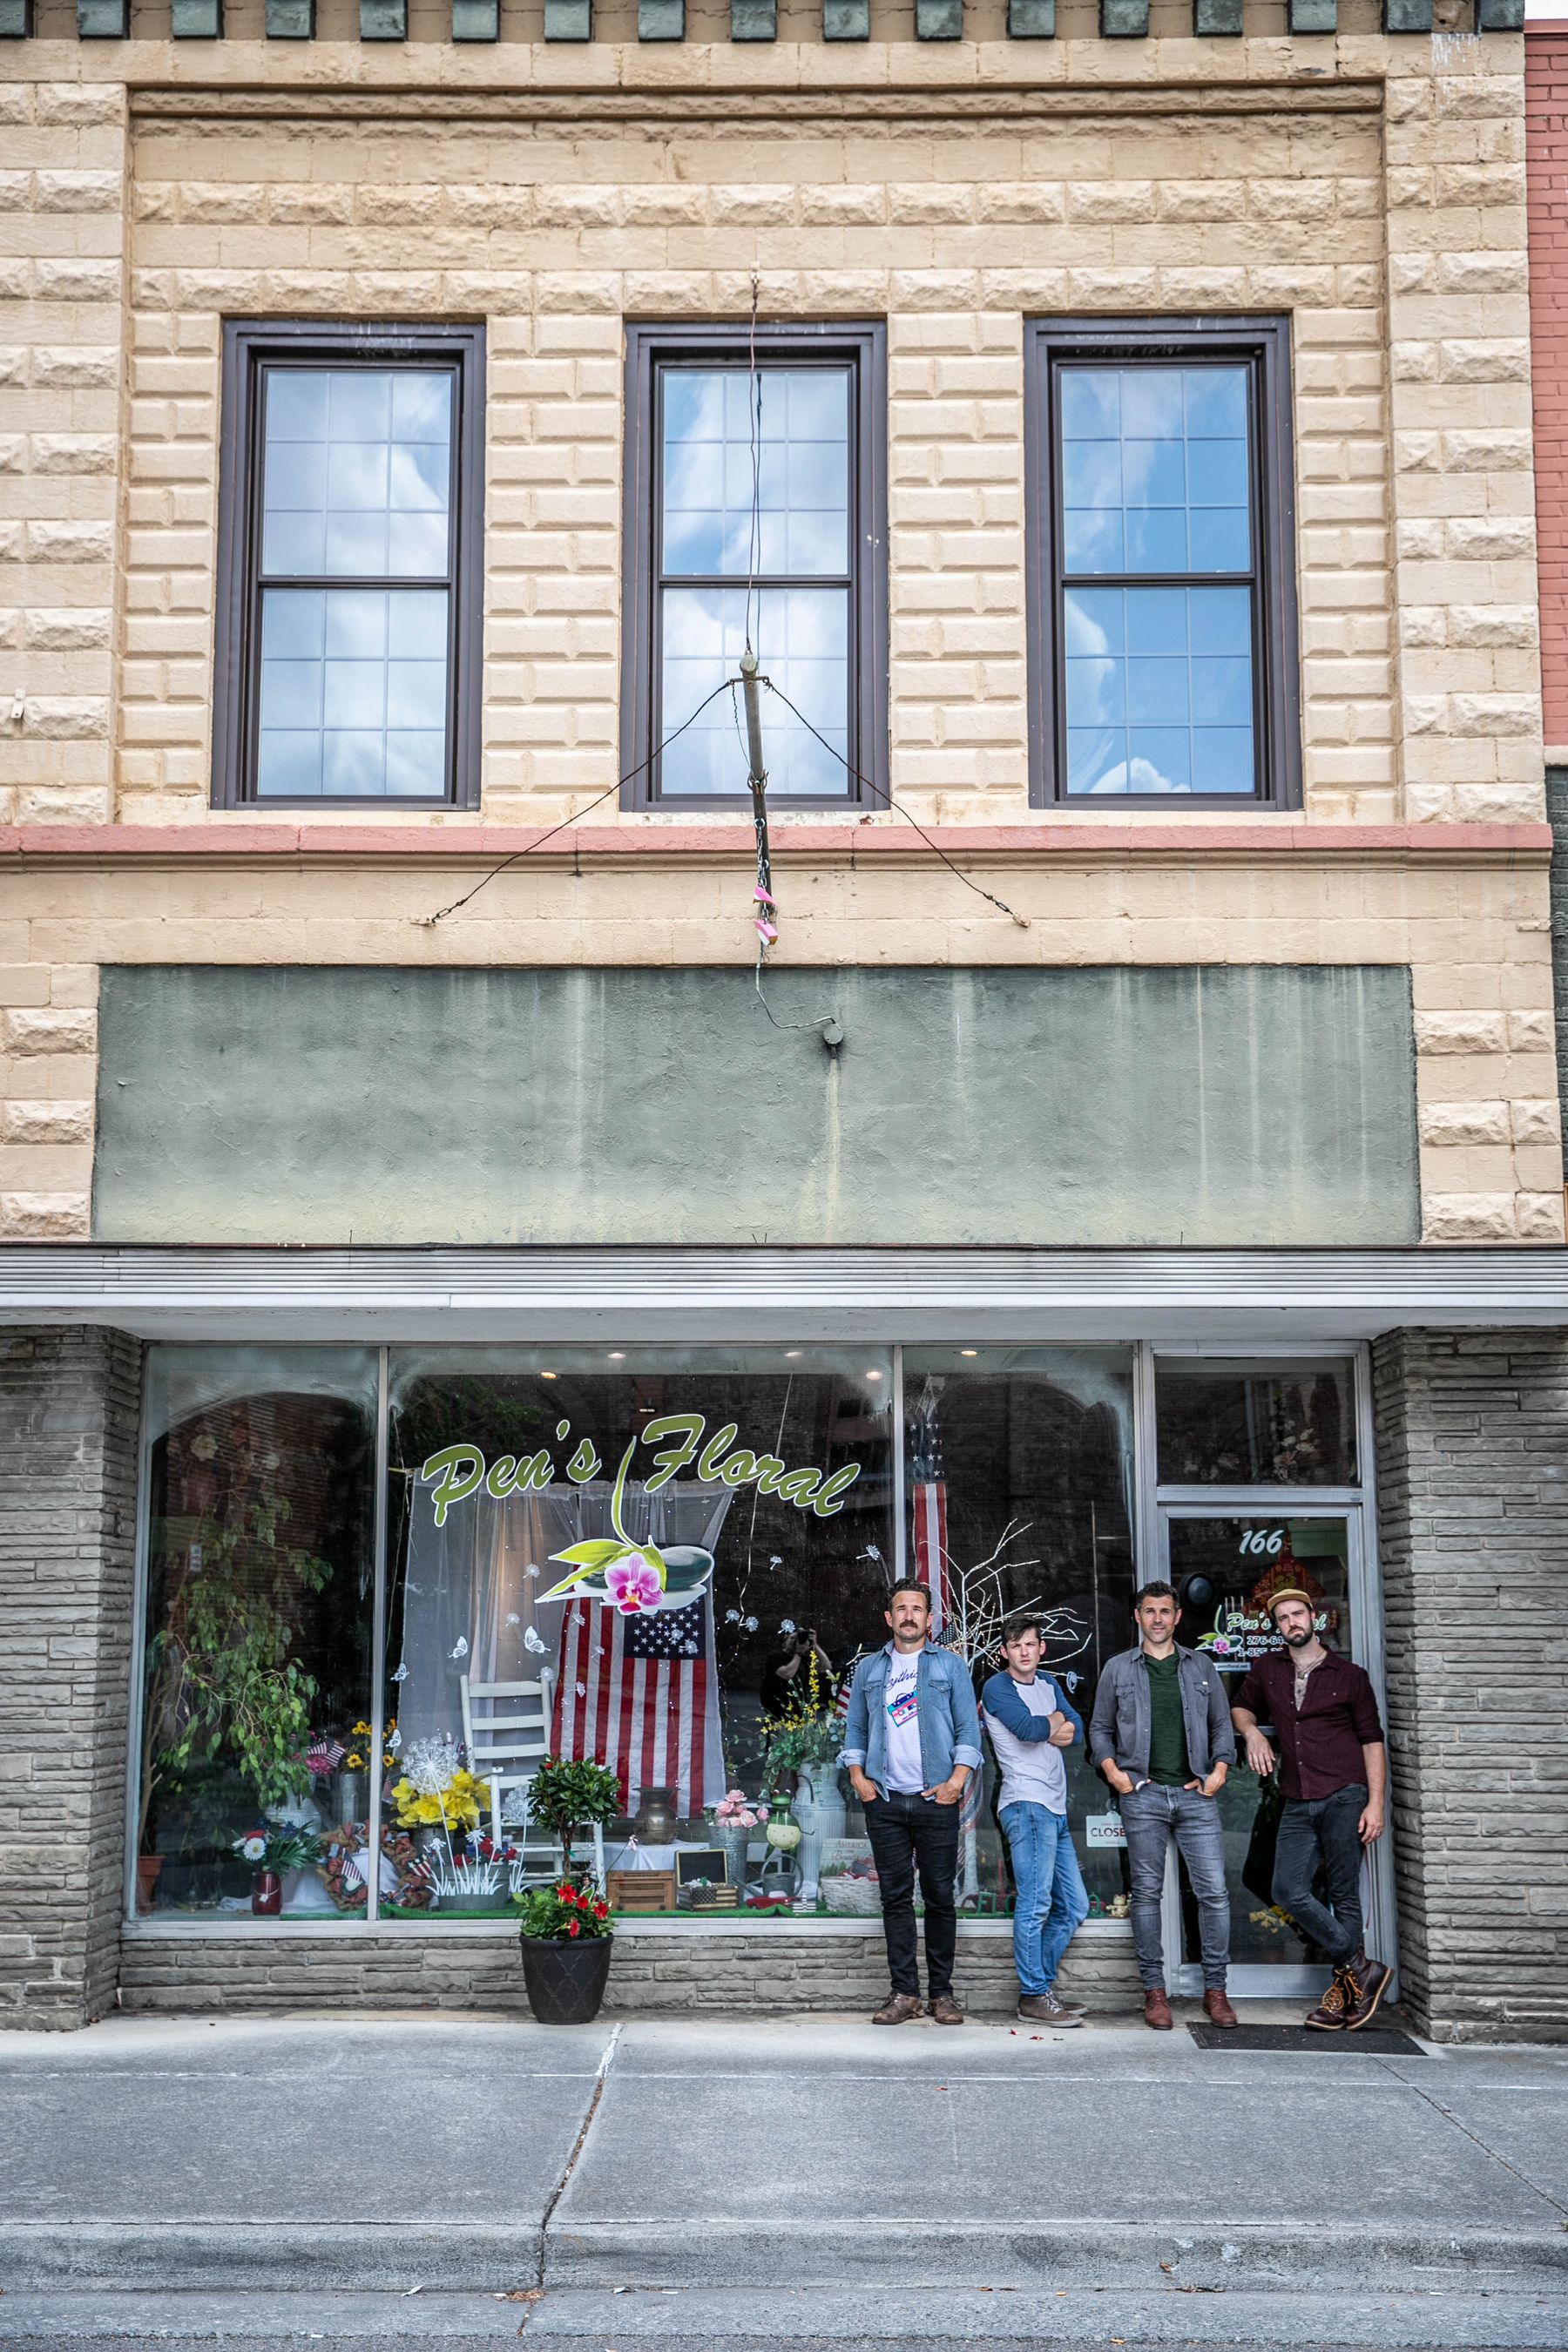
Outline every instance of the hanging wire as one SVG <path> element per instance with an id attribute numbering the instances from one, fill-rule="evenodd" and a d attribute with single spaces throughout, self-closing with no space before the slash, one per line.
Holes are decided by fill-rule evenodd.
<path id="1" fill-rule="evenodd" d="M 665 737 L 646 757 L 598 795 L 539 838 L 499 861 L 496 866 L 467 892 L 432 915 L 411 919 L 421 927 L 431 927 L 465 906 L 499 875 L 524 856 L 531 856 L 633 781 L 685 732 L 707 707 L 723 692 L 733 688 L 739 681 L 726 679 L 714 688 L 671 733 Z"/>
<path id="2" fill-rule="evenodd" d="M 918 821 L 883 788 L 868 777 L 827 740 L 771 679 L 764 677 L 761 681 L 846 770 L 849 775 L 879 797 L 891 810 L 910 824 L 931 850 L 967 887 L 1008 916 L 1015 924 L 1023 929 L 1030 928 L 1029 921 L 996 895 L 985 889 L 962 870 Z"/>

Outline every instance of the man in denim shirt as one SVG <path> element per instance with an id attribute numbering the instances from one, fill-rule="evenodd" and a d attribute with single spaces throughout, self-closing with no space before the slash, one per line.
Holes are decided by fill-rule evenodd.
<path id="1" fill-rule="evenodd" d="M 970 1774 L 982 1764 L 978 1714 L 967 1667 L 958 1656 L 930 1643 L 931 1599 L 926 1587 L 910 1579 L 894 1586 L 885 1616 L 893 1638 L 858 1664 L 851 1687 L 843 1760 L 861 1804 L 879 1877 L 891 1982 L 890 1996 L 872 2021 L 896 2025 L 921 2014 L 913 1895 L 916 1866 L 923 1893 L 930 2013 L 939 2024 L 962 2024 L 964 2017 L 952 1994 L 961 1800 Z"/>

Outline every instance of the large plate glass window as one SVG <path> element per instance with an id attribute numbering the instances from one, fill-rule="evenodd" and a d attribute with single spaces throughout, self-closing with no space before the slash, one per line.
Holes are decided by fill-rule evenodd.
<path id="1" fill-rule="evenodd" d="M 466 805 L 476 796 L 482 330 L 343 331 L 231 324 L 226 331 L 214 792 L 219 803 Z"/>
<path id="2" fill-rule="evenodd" d="M 936 1638 L 956 1644 L 970 1664 L 977 1690 L 1002 1662 L 995 1648 L 1006 1613 L 1026 1610 L 1042 1627 L 1043 1665 L 1087 1723 L 1103 1662 L 1129 1645 L 1133 1580 L 1131 1529 L 1132 1380 L 1131 1351 L 1121 1349 L 1023 1347 L 906 1350 L 902 1365 L 906 1435 L 907 1560 L 909 1571 L 931 1586 L 943 1622 Z M 1127 1886 L 1121 1827 L 1104 1780 L 1089 1764 L 1085 1741 L 1066 1750 L 1069 1826 L 1095 1916 L 1110 1916 L 1124 1908 Z M 987 1740 L 980 1806 L 966 1810 L 963 1865 L 966 1908 L 1000 1916 L 1012 1906 L 1013 1867 L 996 1807 L 999 1775 Z"/>
<path id="3" fill-rule="evenodd" d="M 1228 321 L 1221 331 L 1179 322 L 1037 322 L 1030 328 L 1027 442 L 1031 567 L 1035 795 L 1039 800 L 1289 803 L 1296 797 L 1298 771 L 1287 336 L 1284 320 Z"/>
<path id="4" fill-rule="evenodd" d="M 883 343 L 879 328 L 629 331 L 626 711 L 630 805 L 745 801 L 748 766 L 732 696 L 714 690 L 734 677 L 748 642 L 778 691 L 762 695 L 763 741 L 771 800 L 830 805 L 877 794 L 884 764 L 880 742 L 885 627 L 882 509 Z"/>
<path id="5" fill-rule="evenodd" d="M 363 1916 L 366 1906 L 364 1853 L 376 1762 L 370 1741 L 377 1367 L 374 1350 L 195 1347 L 154 1349 L 150 1358 L 145 1439 L 146 1581 L 133 1844 L 136 1912 L 163 1917 L 219 1915 L 249 1924 L 277 1916 Z"/>

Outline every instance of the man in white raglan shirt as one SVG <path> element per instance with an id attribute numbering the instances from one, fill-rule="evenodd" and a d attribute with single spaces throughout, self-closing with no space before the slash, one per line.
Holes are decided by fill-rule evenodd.
<path id="1" fill-rule="evenodd" d="M 1065 1749 L 1083 1736 L 1082 1721 L 1052 1678 L 1039 1670 L 1043 1644 L 1036 1621 L 1022 1614 L 1008 1620 L 1002 1635 L 1005 1669 L 990 1676 L 982 1692 L 983 1718 L 1002 1773 L 997 1813 L 1011 1853 L 1016 1886 L 1014 1951 L 1020 1989 L 1017 2015 L 1030 2021 L 1074 2028 L 1082 2022 L 1084 2004 L 1061 2001 L 1054 1990 L 1056 1974 L 1073 1935 L 1089 1915 L 1089 1900 L 1068 1826 Z"/>

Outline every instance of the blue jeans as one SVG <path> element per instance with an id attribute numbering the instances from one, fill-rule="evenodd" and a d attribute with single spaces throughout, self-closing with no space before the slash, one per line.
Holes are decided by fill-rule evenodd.
<path id="1" fill-rule="evenodd" d="M 1184 1788 L 1150 1782 L 1119 1800 L 1126 1838 L 1131 1883 L 1131 1912 L 1136 1957 L 1144 1990 L 1165 1989 L 1161 1912 L 1167 1850 L 1173 1835 L 1184 1862 L 1198 1909 L 1205 1990 L 1226 1989 L 1231 1912 L 1225 1874 L 1223 1841 L 1217 1800 Z"/>
<path id="2" fill-rule="evenodd" d="M 1013 1931 L 1015 1962 L 1022 1994 L 1037 1997 L 1051 1990 L 1066 1949 L 1078 1928 L 1089 1916 L 1089 1904 L 1066 1819 L 1036 1801 L 1016 1801 L 1003 1808 L 998 1817 L 1009 1844 L 1016 1888 Z"/>

